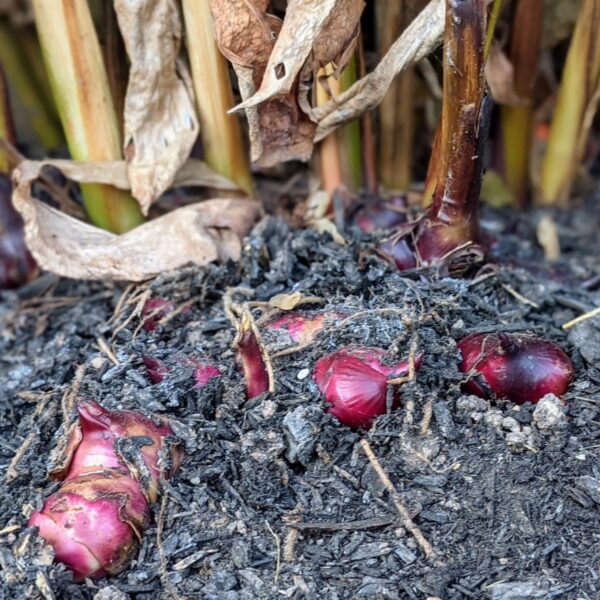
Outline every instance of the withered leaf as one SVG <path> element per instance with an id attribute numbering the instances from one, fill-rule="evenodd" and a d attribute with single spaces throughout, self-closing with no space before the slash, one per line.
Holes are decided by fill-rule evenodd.
<path id="1" fill-rule="evenodd" d="M 124 152 L 129 165 L 128 172 L 132 193 L 139 202 L 143 212 L 147 214 L 150 205 L 170 186 L 177 171 L 188 158 L 199 131 L 190 77 L 186 65 L 178 60 L 182 35 L 182 24 L 178 4 L 175 0 L 115 0 L 115 9 L 119 25 L 131 63 L 124 113 Z"/>
<path id="2" fill-rule="evenodd" d="M 65 161 L 24 161 L 13 172 L 14 187 L 13 204 L 22 216 L 25 224 L 25 239 L 31 252 L 41 267 L 67 278 L 141 281 L 191 262 L 201 265 L 217 260 L 238 259 L 241 252 L 241 239 L 249 230 L 260 213 L 260 204 L 248 199 L 221 199 L 209 200 L 181 208 L 140 226 L 120 236 L 113 234 L 77 220 L 32 197 L 31 186 L 45 166 L 52 166 L 82 182 L 98 182 L 95 176 L 100 170 L 103 174 L 102 182 L 128 188 L 124 162 L 111 171 L 106 168 L 100 169 L 95 165 Z M 181 183 L 176 176 L 174 185 Z"/>
<path id="3" fill-rule="evenodd" d="M 232 63 L 238 79 L 242 99 L 251 97 L 262 78 L 280 27 L 280 20 L 266 13 L 266 2 L 255 0 L 213 0 L 211 5 L 215 26 L 217 41 L 222 52 Z M 312 152 L 312 140 L 316 126 L 299 107 L 296 95 L 293 90 L 255 107 L 249 107 L 246 111 L 249 127 L 252 161 L 259 166 L 268 167 L 287 160 L 307 160 Z"/>
<path id="4" fill-rule="evenodd" d="M 390 84 L 398 73 L 428 55 L 441 41 L 444 29 L 445 12 L 445 0 L 432 0 L 404 31 L 372 72 L 358 81 L 347 90 L 333 100 L 313 110 L 312 117 L 318 121 L 315 141 L 321 140 L 340 125 L 354 119 L 364 112 L 373 108 L 381 102 Z"/>
<path id="5" fill-rule="evenodd" d="M 284 21 L 276 41 L 268 58 L 260 87 L 256 93 L 236 107 L 235 110 L 251 107 L 279 95 L 290 93 L 303 66 L 309 57 L 315 41 L 328 19 L 336 4 L 335 0 L 289 0 Z"/>
<path id="6" fill-rule="evenodd" d="M 350 59 L 354 50 L 360 31 L 360 19 L 365 5 L 364 0 L 338 0 L 328 18 L 320 34 L 313 43 L 313 60 L 315 64 L 315 71 L 331 62 L 335 65 L 334 73 L 337 78 Z"/>
<path id="7" fill-rule="evenodd" d="M 213 16 L 215 34 L 222 52 L 227 59 L 234 64 L 247 67 L 264 66 L 267 62 L 273 46 L 274 40 L 279 29 L 281 21 L 276 17 L 266 13 L 269 0 L 212 0 L 211 9 Z"/>

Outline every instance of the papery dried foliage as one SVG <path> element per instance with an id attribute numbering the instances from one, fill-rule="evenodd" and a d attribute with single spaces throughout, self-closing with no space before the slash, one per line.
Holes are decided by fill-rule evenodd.
<path id="1" fill-rule="evenodd" d="M 182 36 L 182 24 L 178 4 L 175 0 L 114 0 L 119 25 L 131 63 L 124 113 L 124 152 L 129 166 L 128 171 L 133 196 L 138 200 L 145 215 L 154 200 L 169 187 L 180 167 L 188 158 L 199 131 L 189 73 L 186 65 L 178 60 Z"/>
<path id="2" fill-rule="evenodd" d="M 250 97 L 260 83 L 280 27 L 279 19 L 266 13 L 267 2 L 255 0 L 215 0 L 211 3 L 217 41 L 222 52 L 232 63 L 239 80 L 240 91 L 244 99 Z M 293 91 L 262 104 L 257 108 L 250 108 L 245 112 L 248 118 L 252 160 L 258 165 L 268 167 L 283 161 L 295 159 L 308 160 L 312 151 L 312 138 L 315 126 L 299 107 L 296 95 Z"/>
<path id="3" fill-rule="evenodd" d="M 267 63 L 273 46 L 273 42 L 281 26 L 281 19 L 266 13 L 269 2 L 264 0 L 214 0 L 211 4 L 216 36 L 222 52 L 233 64 L 253 68 Z"/>
<path id="4" fill-rule="evenodd" d="M 99 178 L 103 183 L 128 188 L 125 163 L 101 164 L 79 163 L 67 161 L 23 161 L 13 173 L 14 183 L 13 204 L 22 216 L 25 224 L 25 239 L 32 254 L 43 268 L 63 276 L 82 279 L 125 280 L 140 281 L 191 262 L 201 265 L 218 260 L 239 259 L 241 251 L 241 239 L 249 230 L 260 213 L 260 206 L 252 200 L 222 199 L 209 200 L 181 208 L 140 226 L 125 234 L 118 236 L 77 220 L 32 197 L 31 186 L 45 166 L 57 167 L 68 177 L 79 182 L 96 182 Z M 190 183 L 189 175 L 182 183 L 177 175 L 173 184 Z"/>
<path id="5" fill-rule="evenodd" d="M 334 73 L 337 78 L 349 61 L 354 51 L 360 30 L 360 20 L 365 4 L 364 0 L 338 0 L 328 18 L 320 34 L 313 43 L 313 54 L 314 70 L 330 63 L 335 65 Z"/>
<path id="6" fill-rule="evenodd" d="M 359 24 L 364 5 L 363 0 L 290 0 L 287 7 L 284 21 L 271 53 L 258 91 L 239 105 L 236 109 L 249 108 L 276 96 L 290 93 L 297 83 L 299 75 L 312 52 L 313 62 L 312 69 L 315 74 L 320 67 L 332 62 L 336 65 L 336 74 L 339 74 L 351 56 L 359 31 Z"/>
<path id="7" fill-rule="evenodd" d="M 340 125 L 356 118 L 361 114 L 377 106 L 381 101 L 394 78 L 401 71 L 428 55 L 441 41 L 444 28 L 445 0 L 432 0 L 406 29 L 371 73 L 361 79 L 338 97 L 321 107 L 315 108 L 312 115 L 318 122 L 315 140 L 321 140 Z"/>

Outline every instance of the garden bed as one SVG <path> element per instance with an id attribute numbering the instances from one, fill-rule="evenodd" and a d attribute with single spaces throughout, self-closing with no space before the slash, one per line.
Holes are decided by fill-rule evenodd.
<path id="1" fill-rule="evenodd" d="M 189 267 L 139 286 L 76 282 L 45 275 L 16 293 L 4 293 L 0 305 L 0 441 L 1 481 L 0 566 L 4 570 L 1 597 L 152 599 L 162 597 L 232 600 L 290 598 L 511 599 L 591 599 L 600 597 L 600 534 L 597 526 L 600 497 L 600 325 L 598 316 L 564 331 L 561 326 L 600 302 L 600 283 L 589 282 L 600 275 L 600 214 L 591 206 L 554 214 L 561 238 L 562 258 L 550 266 L 533 240 L 540 213 L 484 213 L 483 226 L 494 241 L 488 267 L 466 280 L 450 279 L 432 271 L 402 275 L 371 251 L 374 238 L 347 231 L 345 247 L 311 230 L 292 231 L 279 217 L 265 217 L 246 241 L 241 265 Z M 64 420 L 78 399 L 95 399 L 107 408 L 133 408 L 171 416 L 187 454 L 180 472 L 170 481 L 136 560 L 119 576 L 92 584 L 73 584 L 65 567 L 51 563 L 49 551 L 26 525 L 28 514 L 58 486 L 47 479 L 47 468 Z M 485 401 L 462 393 L 456 342 L 468 332 L 529 331 L 559 344 L 572 357 L 576 376 L 564 399 L 564 414 L 552 423 L 535 406 Z M 248 401 L 232 345 L 236 332 L 224 310 L 223 297 L 227 289 L 234 302 L 265 301 L 277 294 L 296 292 L 323 299 L 324 307 L 352 312 L 352 317 L 326 329 L 309 347 L 273 359 L 276 391 Z M 415 348 L 425 356 L 415 380 L 401 386 L 401 408 L 379 419 L 369 433 L 346 429 L 328 414 L 311 374 L 318 357 L 350 343 L 383 347 L 404 358 Z M 152 386 L 141 358 L 144 354 L 168 361 L 175 355 L 205 354 L 220 366 L 224 376 L 198 390 L 187 366 L 176 367 L 162 383 Z M 141 328 L 135 300 L 147 293 L 182 304 L 192 299 L 191 307 L 149 333 Z M 404 525 L 392 498 L 359 441 L 366 440 L 436 557 L 428 559 Z M 277 341 L 265 334 L 267 345 L 276 352 Z"/>

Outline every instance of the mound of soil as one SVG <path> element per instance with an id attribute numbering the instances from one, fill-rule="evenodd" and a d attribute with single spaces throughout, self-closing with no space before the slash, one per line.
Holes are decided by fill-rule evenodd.
<path id="1" fill-rule="evenodd" d="M 0 304 L 0 515 L 1 594 L 3 598 L 127 599 L 200 598 L 209 600 L 373 598 L 467 600 L 600 599 L 600 418 L 600 318 L 590 319 L 565 332 L 560 325 L 600 304 L 600 214 L 591 207 L 556 215 L 563 253 L 560 261 L 548 265 L 534 242 L 539 213 L 509 217 L 488 211 L 483 224 L 493 238 L 490 264 L 468 280 L 451 279 L 433 271 L 401 275 L 371 251 L 374 238 L 348 233 L 345 247 L 312 230 L 293 231 L 279 218 L 266 217 L 248 238 L 241 264 L 184 269 L 139 286 L 73 282 L 45 276 L 17 293 L 5 293 Z M 112 580 L 75 584 L 27 524 L 27 517 L 57 485 L 46 478 L 50 456 L 78 399 L 94 399 L 109 409 L 126 408 L 171 415 L 186 451 L 185 463 L 169 484 L 135 562 Z M 542 406 L 490 403 L 462 393 L 456 342 L 466 334 L 486 331 L 529 331 L 560 344 L 572 358 L 577 373 L 562 406 L 551 399 Z M 235 331 L 224 309 L 224 294 L 237 303 L 252 301 L 258 318 L 263 303 L 276 294 L 296 292 L 323 299 L 325 309 L 351 312 L 352 317 L 327 328 L 307 347 L 272 358 L 277 391 L 248 401 L 232 347 Z M 425 357 L 415 380 L 401 386 L 401 408 L 377 420 L 370 432 L 349 431 L 328 414 L 311 375 L 317 358 L 349 343 L 383 347 L 403 358 L 416 349 Z M 364 452 L 361 440 L 366 440 L 436 557 L 430 560 L 403 524 L 393 498 Z M 150 294 L 191 306 L 150 332 L 140 327 L 140 305 Z M 220 366 L 223 376 L 201 389 L 195 388 L 190 365 L 174 356 L 206 355 Z M 152 385 L 141 357 L 151 356 L 177 365 L 162 383 Z M 273 354 L 279 341 L 265 334 Z"/>

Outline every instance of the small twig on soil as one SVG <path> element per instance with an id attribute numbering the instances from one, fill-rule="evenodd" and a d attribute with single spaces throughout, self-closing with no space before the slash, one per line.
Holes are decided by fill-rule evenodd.
<path id="1" fill-rule="evenodd" d="M 316 340 L 312 340 L 304 343 L 297 346 L 293 346 L 282 350 L 275 353 L 270 357 L 272 360 L 288 355 L 300 352 L 314 344 Z"/>
<path id="2" fill-rule="evenodd" d="M 461 463 L 457 462 L 453 463 L 446 467 L 442 468 L 438 468 L 434 466 L 427 456 L 423 453 L 416 451 L 414 454 L 428 466 L 433 473 L 438 474 L 444 474 L 448 472 L 453 470 L 457 470 L 461 467 Z"/>
<path id="3" fill-rule="evenodd" d="M 411 346 L 409 352 L 409 371 L 407 376 L 403 376 L 391 379 L 387 381 L 388 385 L 401 385 L 409 382 L 415 380 L 416 368 L 416 360 L 417 346 L 418 342 L 416 337 L 412 337 Z"/>
<path id="4" fill-rule="evenodd" d="M 141 314 L 144 306 L 147 301 L 151 296 L 151 290 L 145 290 L 141 295 L 137 301 L 136 305 L 131 313 L 114 331 L 110 339 L 114 339 L 118 333 L 128 325 L 133 319 Z M 133 335 L 134 340 L 141 327 L 147 319 L 144 319 L 142 323 L 138 327 Z M 160 308 L 155 311 L 160 312 Z M 147 317 L 151 318 L 152 314 Z"/>
<path id="5" fill-rule="evenodd" d="M 8 484 L 18 477 L 19 473 L 17 469 L 17 466 L 20 461 L 37 436 L 37 431 L 30 431 L 18 449 L 7 467 L 5 479 Z"/>
<path id="6" fill-rule="evenodd" d="M 375 314 L 383 314 L 390 313 L 399 315 L 404 325 L 407 326 L 412 322 L 406 317 L 406 311 L 396 307 L 384 307 L 382 308 L 361 310 L 349 316 L 345 319 L 334 326 L 337 327 L 342 327 L 357 319 Z"/>
<path id="7" fill-rule="evenodd" d="M 125 304 L 125 300 L 127 299 L 129 295 L 135 287 L 135 284 L 129 284 L 123 291 L 119 297 L 119 299 L 111 317 L 109 322 L 117 318 L 120 314 Z"/>
<path id="8" fill-rule="evenodd" d="M 274 576 L 274 582 L 277 583 L 279 578 L 281 563 L 281 544 L 279 536 L 276 534 L 267 520 L 265 520 L 265 524 L 269 532 L 274 539 L 276 548 L 276 568 Z"/>
<path id="9" fill-rule="evenodd" d="M 496 324 L 482 327 L 478 326 L 466 328 L 464 333 L 469 334 L 482 333 L 482 334 L 502 332 L 515 332 L 529 330 L 538 330 L 542 328 L 542 326 L 525 323 L 518 323 L 514 324 Z"/>
<path id="10" fill-rule="evenodd" d="M 415 405 L 414 400 L 410 399 L 406 401 L 406 406 L 405 415 L 403 423 L 404 429 L 411 427 L 414 421 L 414 415 Z"/>
<path id="11" fill-rule="evenodd" d="M 576 325 L 584 321 L 594 317 L 600 315 L 600 307 L 598 307 L 562 325 L 562 329 L 566 330 L 571 328 Z"/>
<path id="12" fill-rule="evenodd" d="M 506 290 L 512 296 L 522 303 L 532 307 L 536 309 L 540 309 L 540 305 L 524 296 L 518 292 L 513 288 L 507 284 L 502 284 L 502 288 Z"/>
<path id="13" fill-rule="evenodd" d="M 420 432 L 421 436 L 425 436 L 429 430 L 433 412 L 433 402 L 430 398 L 426 403 L 423 409 L 423 417 L 421 423 L 421 427 Z"/>
<path id="14" fill-rule="evenodd" d="M 419 528 L 412 519 L 408 510 L 402 501 L 394 486 L 373 452 L 367 440 L 363 439 L 359 442 L 362 448 L 379 478 L 390 494 L 401 519 L 402 524 L 413 536 L 423 551 L 427 558 L 431 559 L 435 557 L 434 549 L 425 537 Z"/>
<path id="15" fill-rule="evenodd" d="M 118 360 L 106 342 L 102 337 L 98 337 L 97 342 L 99 349 L 104 352 L 109 359 L 115 366 L 119 364 Z"/>
<path id="16" fill-rule="evenodd" d="M 35 581 L 36 587 L 41 594 L 45 600 L 54 600 L 56 597 L 48 581 L 46 574 L 43 571 L 39 570 L 36 573 Z"/>
<path id="17" fill-rule="evenodd" d="M 228 287 L 223 295 L 223 309 L 226 316 L 234 327 L 238 330 L 238 319 L 241 314 L 243 307 L 233 301 L 234 294 L 238 293 L 250 298 L 255 294 L 253 289 L 241 287 Z"/>
<path id="18" fill-rule="evenodd" d="M 293 513 L 283 518 L 283 520 L 290 525 L 284 541 L 283 548 L 283 560 L 288 563 L 290 563 L 294 561 L 295 546 L 299 535 L 299 528 L 295 526 L 301 522 L 304 511 L 304 506 L 299 503 L 294 509 Z"/>
<path id="19" fill-rule="evenodd" d="M 299 529 L 292 525 L 289 529 L 284 541 L 283 556 L 284 562 L 294 562 L 294 553 L 295 547 L 299 534 Z"/>
<path id="20" fill-rule="evenodd" d="M 61 400 L 61 408 L 65 430 L 69 429 L 71 416 L 82 381 L 87 368 L 86 363 L 78 366 L 74 377 L 70 387 L 64 393 Z"/>
<path id="21" fill-rule="evenodd" d="M 360 483 L 359 479 L 355 477 L 337 465 L 333 465 L 333 470 L 356 487 L 360 487 Z"/>
<path id="22" fill-rule="evenodd" d="M 21 525 L 12 524 L 14 525 L 9 525 L 1 529 L 0 530 L 0 536 L 8 534 L 18 530 L 21 529 Z"/>
<path id="23" fill-rule="evenodd" d="M 157 325 L 164 325 L 183 311 L 195 303 L 202 300 L 205 294 L 199 294 L 182 303 L 176 307 L 173 311 L 163 317 L 158 321 Z"/>
<path id="24" fill-rule="evenodd" d="M 484 273 L 481 275 L 477 277 L 470 282 L 468 283 L 468 287 L 471 288 L 475 287 L 480 284 L 490 279 L 498 276 L 498 275 L 497 271 L 491 271 L 493 272 Z"/>

